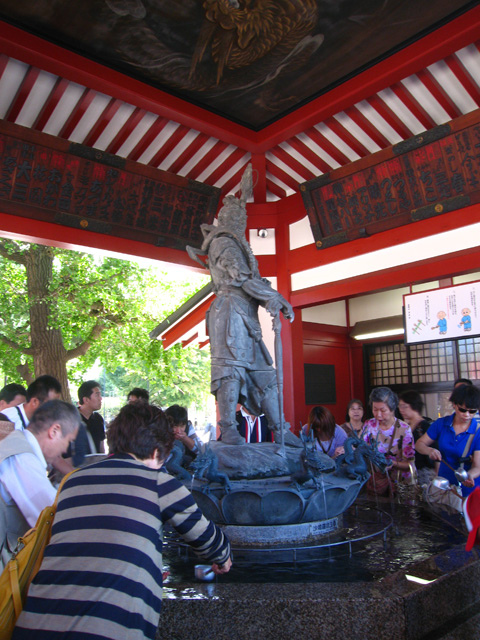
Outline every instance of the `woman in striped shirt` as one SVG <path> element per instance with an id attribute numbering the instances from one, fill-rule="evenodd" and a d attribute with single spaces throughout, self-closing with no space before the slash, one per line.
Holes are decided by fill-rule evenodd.
<path id="1" fill-rule="evenodd" d="M 163 525 L 169 523 L 205 562 L 211 563 L 215 573 L 226 573 L 231 565 L 229 542 L 218 527 L 204 518 L 188 490 L 172 476 L 159 470 L 173 445 L 174 435 L 162 410 L 146 403 L 126 404 L 109 426 L 107 439 L 111 455 L 102 461 L 76 471 L 66 482 L 59 498 L 51 539 L 39 572 L 30 587 L 24 610 L 19 618 L 12 638 L 34 640 L 93 640 L 127 638 L 133 640 L 155 637 L 159 621 L 162 593 L 162 543 Z"/>

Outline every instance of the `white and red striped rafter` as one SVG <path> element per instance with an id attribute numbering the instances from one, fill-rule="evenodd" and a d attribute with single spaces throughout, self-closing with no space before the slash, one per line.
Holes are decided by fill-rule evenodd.
<path id="1" fill-rule="evenodd" d="M 101 94 L 96 86 L 87 86 L 0 53 L 0 117 L 10 122 L 25 125 L 26 118 L 33 129 L 71 140 L 218 187 L 224 194 L 237 191 L 245 164 L 254 156 L 263 158 L 261 165 L 264 169 L 261 192 L 267 201 L 280 199 L 297 191 L 299 184 L 469 112 L 480 106 L 480 46 L 475 42 L 452 53 L 440 46 L 443 57 L 434 60 L 430 51 L 426 58 L 426 66 L 415 68 L 405 54 L 402 68 L 410 74 L 401 78 L 394 72 L 392 84 L 380 86 L 376 79 L 364 83 L 366 87 L 375 87 L 374 93 L 361 92 L 357 81 L 349 95 L 346 88 L 343 100 L 335 99 L 340 109 L 332 113 L 328 106 L 329 93 L 323 99 L 327 107 L 315 103 L 303 121 L 309 123 L 300 131 L 286 123 L 283 137 L 277 124 L 257 133 L 246 130 L 243 138 L 237 125 L 221 129 L 217 117 L 209 114 L 193 128 L 181 114 L 178 120 L 147 109 L 140 95 L 136 103 L 128 102 L 115 95 Z M 348 102 L 348 96 L 357 98 L 352 104 Z M 208 122 L 209 116 L 216 123 L 213 127 Z M 265 147 L 266 140 L 272 140 L 271 146 Z M 283 119 L 290 122 L 290 115 Z"/>

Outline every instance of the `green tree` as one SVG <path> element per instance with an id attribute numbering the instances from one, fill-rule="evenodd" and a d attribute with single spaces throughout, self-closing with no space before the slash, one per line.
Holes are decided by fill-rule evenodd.
<path id="1" fill-rule="evenodd" d="M 2 293 L 0 297 L 0 355 L 3 372 L 9 379 L 23 378 L 27 384 L 36 376 L 48 373 L 58 378 L 68 399 L 68 380 L 78 384 L 87 370 L 98 360 L 109 372 L 121 367 L 129 374 L 145 379 L 154 378 L 157 386 L 163 389 L 203 384 L 203 391 L 188 391 L 188 397 L 205 394 L 204 364 L 205 357 L 177 347 L 165 352 L 161 342 L 149 339 L 149 332 L 165 317 L 192 295 L 204 282 L 181 285 L 166 278 L 163 283 L 153 268 L 142 268 L 133 262 L 55 248 L 0 239 L 0 278 Z M 197 375 L 195 371 L 200 366 L 202 373 Z"/>

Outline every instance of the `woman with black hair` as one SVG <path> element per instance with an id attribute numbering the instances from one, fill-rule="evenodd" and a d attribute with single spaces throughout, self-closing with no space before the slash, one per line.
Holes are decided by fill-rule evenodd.
<path id="1" fill-rule="evenodd" d="M 143 402 L 125 405 L 109 426 L 107 433 L 110 456 L 102 461 L 77 470 L 66 482 L 60 494 L 50 542 L 46 549 L 41 567 L 30 587 L 24 610 L 18 620 L 12 638 L 33 640 L 61 638 L 65 640 L 98 640 L 124 638 L 131 640 L 155 639 L 158 626 L 162 597 L 162 541 L 164 523 L 171 525 L 204 561 L 212 564 L 213 571 L 218 574 L 227 572 L 231 567 L 230 546 L 220 528 L 205 519 L 189 492 L 179 481 L 160 469 L 174 442 L 173 431 L 161 409 Z"/>
<path id="2" fill-rule="evenodd" d="M 468 475 L 467 479 L 461 483 L 462 496 L 465 497 L 471 493 L 476 486 L 480 486 L 480 422 L 474 417 L 480 406 L 480 389 L 472 385 L 463 385 L 455 387 L 449 399 L 453 406 L 454 414 L 440 418 L 431 424 L 428 430 L 416 443 L 416 451 L 421 454 L 428 455 L 431 460 L 441 462 L 438 475 L 446 479 L 453 485 L 459 485 L 454 472 L 447 464 L 457 470 L 463 462 Z M 431 447 L 436 440 L 438 449 Z"/>
<path id="3" fill-rule="evenodd" d="M 398 409 L 404 421 L 410 426 L 415 443 L 425 434 L 432 423 L 432 420 L 423 416 L 424 404 L 422 396 L 416 390 L 408 390 L 400 394 L 399 399 Z M 417 470 L 418 477 L 418 481 L 420 485 L 428 483 L 436 474 L 434 461 L 429 458 L 429 456 L 420 454 L 416 450 L 415 455 L 415 466 Z"/>
<path id="4" fill-rule="evenodd" d="M 349 437 L 355 436 L 361 437 L 364 425 L 364 407 L 362 402 L 358 399 L 353 399 L 347 404 L 346 421 L 341 427 Z"/>

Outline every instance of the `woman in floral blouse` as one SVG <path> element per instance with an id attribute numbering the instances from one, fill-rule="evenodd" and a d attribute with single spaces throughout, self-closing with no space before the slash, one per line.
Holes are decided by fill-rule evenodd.
<path id="1" fill-rule="evenodd" d="M 398 397 L 389 387 L 377 387 L 371 392 L 369 401 L 374 417 L 366 422 L 364 426 L 363 439 L 370 443 L 377 443 L 378 451 L 384 453 L 386 457 L 392 461 L 390 472 L 392 479 L 396 481 L 401 477 L 405 481 L 410 479 L 414 463 L 415 452 L 412 432 L 408 424 L 396 418 L 395 413 L 398 406 Z"/>

